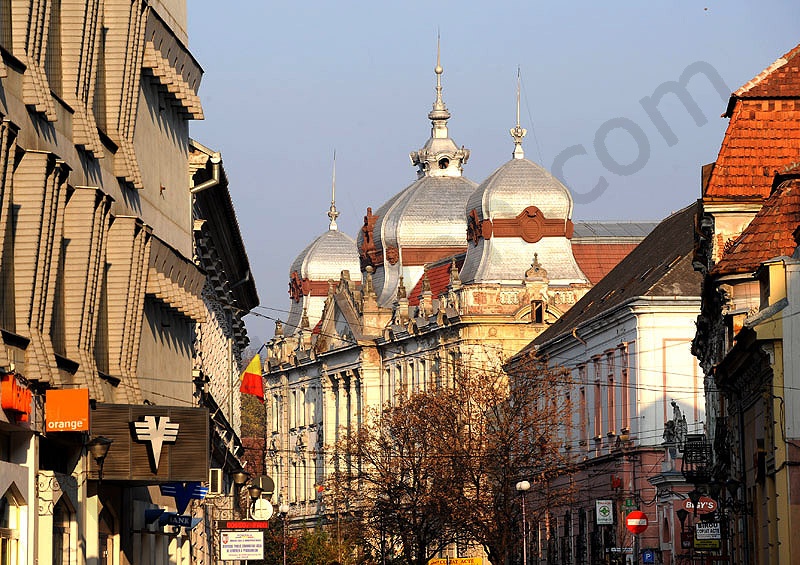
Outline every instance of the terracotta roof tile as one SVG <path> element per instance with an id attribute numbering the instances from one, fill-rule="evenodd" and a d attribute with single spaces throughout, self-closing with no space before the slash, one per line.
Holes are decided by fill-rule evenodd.
<path id="1" fill-rule="evenodd" d="M 589 279 L 592 284 L 596 284 L 604 277 L 639 244 L 638 243 L 610 244 L 588 242 L 584 243 L 573 242 L 572 248 L 573 254 L 580 268 Z"/>
<path id="2" fill-rule="evenodd" d="M 766 199 L 770 194 L 774 174 L 787 166 L 800 160 L 800 55 L 800 44 L 734 93 L 731 97 L 726 114 L 730 121 L 708 184 L 703 195 L 705 199 Z"/>
<path id="3" fill-rule="evenodd" d="M 796 97 L 800 87 L 800 56 L 800 44 L 778 59 L 758 75 L 739 89 L 733 95 L 740 98 L 751 97 L 769 98 L 782 97 Z"/>
<path id="4" fill-rule="evenodd" d="M 433 298 L 437 298 L 445 292 L 450 282 L 450 268 L 453 257 L 448 257 L 425 266 L 425 275 L 427 275 Z M 417 282 L 412 290 L 408 294 L 409 305 L 415 306 L 419 305 L 422 290 L 423 276 Z M 464 263 L 466 254 L 462 253 L 455 256 L 456 260 L 456 266 L 460 270 Z"/>
<path id="5" fill-rule="evenodd" d="M 745 230 L 733 243 L 714 268 L 712 274 L 717 275 L 754 272 L 762 262 L 780 256 L 791 256 L 797 246 L 793 234 L 800 224 L 800 180 L 795 179 L 786 181 L 775 190 Z"/>

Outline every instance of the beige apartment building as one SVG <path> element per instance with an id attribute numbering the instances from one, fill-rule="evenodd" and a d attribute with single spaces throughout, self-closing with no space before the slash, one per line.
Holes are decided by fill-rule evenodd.
<path id="1" fill-rule="evenodd" d="M 233 510 L 225 488 L 228 473 L 238 468 L 240 418 L 236 383 L 242 350 L 249 344 L 241 317 L 258 302 L 219 153 L 189 139 L 189 121 L 204 118 L 197 93 L 203 70 L 187 49 L 186 4 L 183 0 L 43 0 L 38 2 L 0 0 L 0 409 L 0 564 L 177 563 L 211 559 L 216 549 L 210 520 Z M 202 502 L 194 490 L 186 505 L 161 486 L 170 483 L 206 483 L 210 468 L 220 468 L 211 498 Z"/>

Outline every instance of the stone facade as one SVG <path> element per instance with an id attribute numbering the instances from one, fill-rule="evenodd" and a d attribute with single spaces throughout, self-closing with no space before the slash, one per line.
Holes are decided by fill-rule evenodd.
<path id="1" fill-rule="evenodd" d="M 99 434 L 98 421 L 70 432 L 44 426 L 56 406 L 44 399 L 53 391 L 86 390 L 85 414 L 99 406 L 136 407 L 157 412 L 155 423 L 172 407 L 189 407 L 210 430 L 210 436 L 177 435 L 176 445 L 198 440 L 198 458 L 184 466 L 205 481 L 209 466 L 236 470 L 240 453 L 238 395 L 234 393 L 247 338 L 241 318 L 258 300 L 252 279 L 233 287 L 249 270 L 218 155 L 188 139 L 188 122 L 204 117 L 197 93 L 203 71 L 186 48 L 186 5 L 182 0 L 146 1 L 4 0 L 0 5 L 0 372 L 3 384 L 0 417 L 0 533 L 3 563 L 161 563 L 211 559 L 213 544 L 206 506 L 195 502 L 186 512 L 204 520 L 202 528 L 175 530 L 146 520 L 145 510 L 175 508 L 175 500 L 158 492 L 161 479 L 132 481 L 119 478 L 126 450 L 147 443 L 136 439 L 131 421 L 109 429 L 123 434 L 112 443 L 106 456 L 96 459 L 88 451 Z M 166 440 L 150 468 L 169 460 L 171 447 Z M 221 264 L 208 258 L 214 253 L 237 260 Z M 209 208 L 220 201 L 227 215 L 218 217 Z"/>

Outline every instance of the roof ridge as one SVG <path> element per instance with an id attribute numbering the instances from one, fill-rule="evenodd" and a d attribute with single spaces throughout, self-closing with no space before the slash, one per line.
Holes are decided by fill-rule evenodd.
<path id="1" fill-rule="evenodd" d="M 757 75 L 734 92 L 733 96 L 739 97 L 746 93 L 769 77 L 773 72 L 787 64 L 792 59 L 800 52 L 800 43 L 791 50 L 777 59 L 770 65 L 763 70 Z"/>

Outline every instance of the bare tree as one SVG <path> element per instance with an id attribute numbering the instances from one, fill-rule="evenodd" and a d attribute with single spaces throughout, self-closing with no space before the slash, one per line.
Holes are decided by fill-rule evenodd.
<path id="1" fill-rule="evenodd" d="M 370 532 L 368 539 L 376 540 L 376 551 L 384 558 L 396 549 L 405 563 L 422 565 L 453 540 L 451 501 L 455 500 L 449 466 L 449 458 L 442 454 L 437 420 L 430 415 L 439 409 L 437 394 L 420 393 L 409 396 L 398 396 L 395 405 L 372 411 L 369 420 L 355 432 L 342 439 L 336 449 L 340 455 L 333 481 L 365 530 Z"/>
<path id="2" fill-rule="evenodd" d="M 510 380 L 504 370 L 463 366 L 457 369 L 451 386 L 410 394 L 400 393 L 393 404 L 372 412 L 368 422 L 336 445 L 340 456 L 334 481 L 358 512 L 364 528 L 371 533 L 366 537 L 379 541 L 384 559 L 388 548 L 396 544 L 406 563 L 423 565 L 440 550 L 457 541 L 482 548 L 494 565 L 509 565 L 519 559 L 522 549 L 521 494 L 514 488 L 519 480 L 529 480 L 534 486 L 525 496 L 532 519 L 554 500 L 565 501 L 570 487 L 552 487 L 549 480 L 568 468 L 568 459 L 563 455 L 561 441 L 571 420 L 568 375 L 561 371 L 553 371 L 531 357 L 515 362 L 516 378 Z"/>

